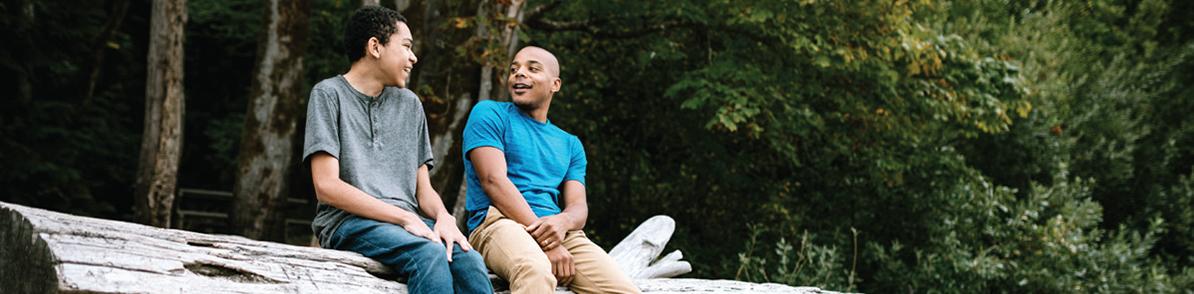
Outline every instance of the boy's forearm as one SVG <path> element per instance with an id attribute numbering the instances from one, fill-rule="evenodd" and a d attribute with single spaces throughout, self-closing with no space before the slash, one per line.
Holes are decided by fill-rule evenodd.
<path id="1" fill-rule="evenodd" d="M 433 194 L 419 197 L 419 201 L 420 211 L 425 215 L 433 220 L 452 219 L 451 214 L 446 209 L 437 195 Z M 434 199 L 427 199 L 429 198 L 436 198 Z"/>
<path id="2" fill-rule="evenodd" d="M 339 178 L 339 163 L 337 158 L 325 153 L 313 154 L 311 160 L 312 180 L 315 187 L 316 196 L 318 200 L 332 206 L 358 216 L 385 222 L 406 225 L 419 220 L 417 215 L 381 201 L 350 185 Z"/>
<path id="3" fill-rule="evenodd" d="M 438 221 L 442 219 L 454 219 L 447 210 L 440 195 L 435 191 L 430 183 L 429 168 L 425 165 L 421 165 L 417 171 L 416 184 L 416 200 L 423 214 L 432 219 Z"/>
<path id="4" fill-rule="evenodd" d="M 361 217 L 402 225 L 406 225 L 420 220 L 416 214 L 384 202 L 367 194 L 352 186 L 336 179 L 340 183 L 326 183 L 317 188 L 317 194 L 320 200 L 332 206 Z"/>

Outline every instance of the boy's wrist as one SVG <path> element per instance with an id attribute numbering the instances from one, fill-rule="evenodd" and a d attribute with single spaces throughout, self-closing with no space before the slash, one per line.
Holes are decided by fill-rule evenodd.
<path id="1" fill-rule="evenodd" d="M 455 217 L 449 213 L 445 211 L 440 213 L 439 214 L 436 218 L 436 223 L 442 222 L 446 222 L 455 223 Z"/>
<path id="2" fill-rule="evenodd" d="M 403 226 L 409 225 L 414 223 L 421 222 L 421 220 L 416 214 L 405 211 L 399 209 L 397 217 L 397 224 Z"/>

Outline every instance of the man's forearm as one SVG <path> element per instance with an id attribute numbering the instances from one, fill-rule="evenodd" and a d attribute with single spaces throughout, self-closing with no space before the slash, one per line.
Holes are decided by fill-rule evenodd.
<path id="1" fill-rule="evenodd" d="M 500 178 L 482 182 L 481 186 L 490 199 L 493 206 L 497 208 L 507 217 L 525 226 L 529 225 L 537 219 L 537 218 L 526 201 L 513 183 L 505 176 Z"/>
<path id="2" fill-rule="evenodd" d="M 568 221 L 567 226 L 569 231 L 574 230 L 578 230 L 583 229 L 586 222 L 588 213 L 587 208 L 583 209 L 579 208 L 567 207 L 559 214 L 565 216 Z"/>
<path id="3" fill-rule="evenodd" d="M 507 217 L 525 226 L 529 225 L 536 220 L 536 217 L 521 193 L 508 177 L 504 152 L 494 147 L 477 147 L 467 153 L 472 162 L 477 177 L 484 192 L 488 195 L 492 205 L 497 208 Z"/>
<path id="4" fill-rule="evenodd" d="M 583 185 L 576 181 L 568 181 L 561 185 L 561 191 L 564 209 L 561 213 L 569 220 L 568 226 L 568 230 L 578 230 L 582 229 L 587 221 L 588 209 L 586 191 Z"/>

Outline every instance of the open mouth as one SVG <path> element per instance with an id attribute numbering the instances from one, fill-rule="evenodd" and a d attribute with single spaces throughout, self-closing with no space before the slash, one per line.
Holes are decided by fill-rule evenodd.
<path id="1" fill-rule="evenodd" d="M 522 94 L 530 90 L 532 87 L 531 85 L 523 83 L 515 83 L 511 85 L 512 92 L 515 94 Z"/>

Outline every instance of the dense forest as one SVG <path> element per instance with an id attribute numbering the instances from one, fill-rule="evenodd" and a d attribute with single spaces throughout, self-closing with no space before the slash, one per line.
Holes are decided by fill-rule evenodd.
<path id="1" fill-rule="evenodd" d="M 419 57 L 410 85 L 426 106 L 437 163 L 432 180 L 450 207 L 457 202 L 462 174 L 459 133 L 470 107 L 482 99 L 506 100 L 502 77 L 512 49 L 531 44 L 553 50 L 561 62 L 563 86 L 550 111 L 551 122 L 580 137 L 588 154 L 589 233 L 596 243 L 609 248 L 650 215 L 667 214 L 679 223 L 670 247 L 682 250 L 696 268 L 691 276 L 773 282 L 848 291 L 886 292 L 1133 292 L 1190 293 L 1194 287 L 1194 114 L 1194 2 L 1182 0 L 863 0 L 851 1 L 801 0 L 496 0 L 358 1 L 338 0 L 4 0 L 0 5 L 0 87 L 7 92 L 0 116 L 0 200 L 76 214 L 168 226 L 173 196 L 178 187 L 228 191 L 236 198 L 226 207 L 233 234 L 278 241 L 285 198 L 314 199 L 297 153 L 309 87 L 348 68 L 341 44 L 344 21 L 360 5 L 375 3 L 400 10 L 408 17 Z"/>

